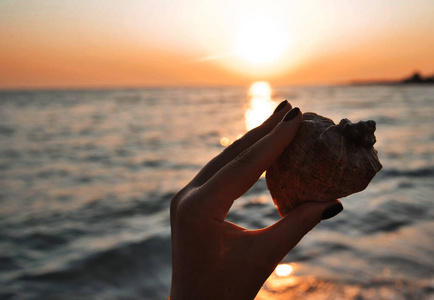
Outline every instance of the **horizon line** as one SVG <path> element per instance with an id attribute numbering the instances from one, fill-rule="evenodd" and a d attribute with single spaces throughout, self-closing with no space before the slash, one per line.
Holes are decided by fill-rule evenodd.
<path id="1" fill-rule="evenodd" d="M 115 90 L 130 90 L 153 89 L 193 88 L 244 88 L 258 81 L 263 81 L 270 82 L 270 81 L 258 79 L 259 80 L 253 80 L 247 84 L 203 84 L 195 83 L 191 84 L 155 85 L 132 85 L 118 86 L 114 85 L 88 86 L 77 86 L 51 87 L 47 86 L 35 87 L 0 87 L 0 93 L 15 92 L 28 92 L 73 91 L 92 91 Z M 323 83 L 287 84 L 281 84 L 271 85 L 274 87 L 309 87 L 332 86 L 343 86 L 366 85 L 389 85 L 402 84 L 407 79 L 416 74 L 421 74 L 417 71 L 413 71 L 410 76 L 403 76 L 398 79 L 355 79 L 332 83 Z M 434 73 L 431 75 L 422 76 L 422 78 L 430 78 L 434 77 Z"/>

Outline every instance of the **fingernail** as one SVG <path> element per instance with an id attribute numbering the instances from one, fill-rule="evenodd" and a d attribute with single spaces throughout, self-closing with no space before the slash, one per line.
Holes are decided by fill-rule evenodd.
<path id="1" fill-rule="evenodd" d="M 297 107 L 294 108 L 286 114 L 282 121 L 282 122 L 286 122 L 292 120 L 297 116 L 300 111 L 301 110 Z"/>
<path id="2" fill-rule="evenodd" d="M 273 113 L 273 114 L 276 113 L 284 108 L 288 103 L 288 102 L 289 101 L 285 100 L 281 102 L 275 109 Z"/>
<path id="3" fill-rule="evenodd" d="M 324 220 L 329 219 L 335 216 L 340 213 L 343 209 L 343 207 L 341 203 L 338 203 L 334 205 L 325 209 L 321 216 L 321 219 Z"/>

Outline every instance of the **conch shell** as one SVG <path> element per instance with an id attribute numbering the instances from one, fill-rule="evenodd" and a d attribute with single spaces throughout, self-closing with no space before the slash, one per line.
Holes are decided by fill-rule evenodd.
<path id="1" fill-rule="evenodd" d="M 304 113 L 302 122 L 292 143 L 286 148 L 282 154 L 266 171 L 266 183 L 280 215 L 284 216 L 291 210 L 303 202 L 312 201 L 327 201 L 337 199 L 364 190 L 375 175 L 382 167 L 377 155 L 377 151 L 373 147 L 376 141 L 375 135 L 376 123 L 371 120 L 352 123 L 347 119 L 342 119 L 338 125 L 329 119 L 314 113 Z"/>

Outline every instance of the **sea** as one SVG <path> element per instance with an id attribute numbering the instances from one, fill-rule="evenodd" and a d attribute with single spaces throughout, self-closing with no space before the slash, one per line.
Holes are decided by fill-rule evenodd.
<path id="1" fill-rule="evenodd" d="M 211 87 L 33 91 L 0 91 L 0 299 L 165 299 L 169 297 L 171 277 L 171 249 L 169 207 L 172 196 L 192 179 L 202 166 L 247 131 L 247 112 L 254 110 L 269 112 L 256 106 L 250 87 Z M 372 85 L 368 86 L 322 86 L 274 87 L 259 96 L 273 108 L 285 98 L 304 112 L 315 112 L 338 122 L 344 117 L 353 121 L 376 120 L 376 148 L 383 167 L 365 190 L 342 199 L 344 211 L 332 219 L 321 222 L 281 261 L 286 272 L 273 272 L 257 295 L 257 300 L 294 299 L 434 299 L 434 85 Z M 252 230 L 269 226 L 280 219 L 262 176 L 248 192 L 234 203 L 227 220 Z"/>

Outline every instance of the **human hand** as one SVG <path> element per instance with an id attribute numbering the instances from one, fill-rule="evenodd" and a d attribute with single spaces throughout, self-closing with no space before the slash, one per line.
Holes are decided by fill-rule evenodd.
<path id="1" fill-rule="evenodd" d="M 253 299 L 265 281 L 288 252 L 314 227 L 323 219 L 331 218 L 344 209 L 338 200 L 323 202 L 309 202 L 301 205 L 289 212 L 289 214 L 271 226 L 257 230 L 249 230 L 224 220 L 234 201 L 248 191 L 261 175 L 279 156 L 292 140 L 302 120 L 302 114 L 298 108 L 291 109 L 291 105 L 285 100 L 278 106 L 273 114 L 260 126 L 248 132 L 207 164 L 189 184 L 174 196 L 170 206 L 172 238 L 172 275 L 171 300 L 186 299 Z"/>

